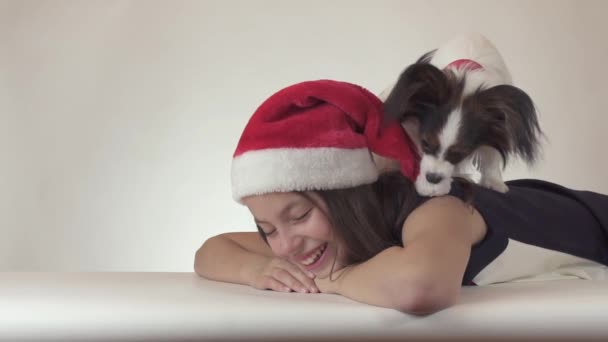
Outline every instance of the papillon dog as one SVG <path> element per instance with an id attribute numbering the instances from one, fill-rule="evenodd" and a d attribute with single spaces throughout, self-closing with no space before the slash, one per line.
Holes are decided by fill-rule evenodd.
<path id="1" fill-rule="evenodd" d="M 538 158 L 541 132 L 533 100 L 524 91 L 510 84 L 511 78 L 501 57 L 491 43 L 484 36 L 475 35 L 457 39 L 440 48 L 424 54 L 418 61 L 405 69 L 395 84 L 380 95 L 384 102 L 386 119 L 391 120 L 400 120 L 403 126 L 417 144 L 421 155 L 420 173 L 415 182 L 416 191 L 423 196 L 436 196 L 446 194 L 450 191 L 453 177 L 470 178 L 469 171 L 474 166 L 479 172 L 479 185 L 501 192 L 509 191 L 501 174 L 510 156 L 517 156 L 530 165 Z"/>

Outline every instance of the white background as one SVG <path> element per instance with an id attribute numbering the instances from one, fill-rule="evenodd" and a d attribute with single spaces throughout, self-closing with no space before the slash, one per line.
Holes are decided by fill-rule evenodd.
<path id="1" fill-rule="evenodd" d="M 573 187 L 608 193 L 606 150 L 607 119 L 608 2 L 600 1 L 162 1 L 0 1 L 0 270 L 97 271 L 191 271 L 194 252 L 207 237 L 230 230 L 254 230 L 247 210 L 231 200 L 229 174 L 232 152 L 248 117 L 265 98 L 286 85 L 305 80 L 327 78 L 359 83 L 377 94 L 395 78 L 408 63 L 456 35 L 476 30 L 489 37 L 501 51 L 518 85 L 530 94 L 539 108 L 541 124 L 548 138 L 543 161 L 532 170 L 514 164 L 507 172 L 507 178 L 534 177 L 554 181 Z"/>

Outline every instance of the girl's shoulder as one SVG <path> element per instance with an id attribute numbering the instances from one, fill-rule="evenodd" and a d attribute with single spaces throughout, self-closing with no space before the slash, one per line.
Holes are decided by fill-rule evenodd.
<path id="1" fill-rule="evenodd" d="M 406 219 L 402 228 L 402 236 L 404 243 L 413 240 L 417 235 L 426 233 L 431 230 L 446 235 L 463 233 L 468 235 L 471 241 L 471 245 L 476 244 L 484 238 L 486 231 L 486 225 L 484 219 L 478 210 L 458 196 L 449 195 L 424 199 L 410 214 Z"/>

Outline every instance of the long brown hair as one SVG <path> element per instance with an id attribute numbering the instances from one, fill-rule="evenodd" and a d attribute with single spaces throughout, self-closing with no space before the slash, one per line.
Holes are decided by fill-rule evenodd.
<path id="1" fill-rule="evenodd" d="M 413 183 L 399 171 L 382 173 L 375 183 L 350 188 L 315 191 L 324 201 L 328 209 L 327 215 L 332 224 L 336 237 L 342 241 L 347 249 L 346 256 L 349 264 L 363 262 L 371 258 L 386 248 L 393 246 L 404 246 L 401 238 L 403 225 L 409 214 L 426 199 L 417 194 Z M 457 184 L 462 192 L 462 199 L 471 206 L 474 195 L 472 184 L 468 180 L 455 178 L 453 186 Z M 300 193 L 314 203 L 316 201 L 305 193 Z M 266 242 L 266 237 L 262 230 L 258 227 L 261 236 Z"/>
<path id="2" fill-rule="evenodd" d="M 396 171 L 381 174 L 375 183 L 348 188 L 315 191 L 325 203 L 328 210 L 326 214 L 331 222 L 337 238 L 344 242 L 347 249 L 346 254 L 349 263 L 358 263 L 366 261 L 381 251 L 392 246 L 402 246 L 401 235 L 402 225 L 409 214 L 420 202 L 420 198 L 416 193 L 413 183 L 400 172 Z M 265 234 L 258 225 L 258 230 L 263 240 L 267 242 Z M 304 193 L 300 193 L 314 203 L 316 201 Z"/>
<path id="3" fill-rule="evenodd" d="M 346 253 L 349 263 L 359 263 L 367 260 L 386 248 L 393 246 L 402 246 L 401 235 L 401 230 L 403 223 L 412 210 L 419 204 L 419 198 L 411 181 L 398 171 L 382 174 L 375 183 L 350 188 L 318 191 L 317 192 L 325 202 L 328 208 L 328 214 L 337 237 L 343 241 L 347 249 Z"/>

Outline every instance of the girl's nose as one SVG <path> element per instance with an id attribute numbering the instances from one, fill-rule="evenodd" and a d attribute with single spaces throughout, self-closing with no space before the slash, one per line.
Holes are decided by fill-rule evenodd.
<path id="1" fill-rule="evenodd" d="M 279 246 L 275 252 L 278 256 L 283 257 L 288 257 L 292 255 L 297 252 L 301 245 L 302 239 L 300 236 L 287 233 L 281 235 L 279 238 Z"/>

